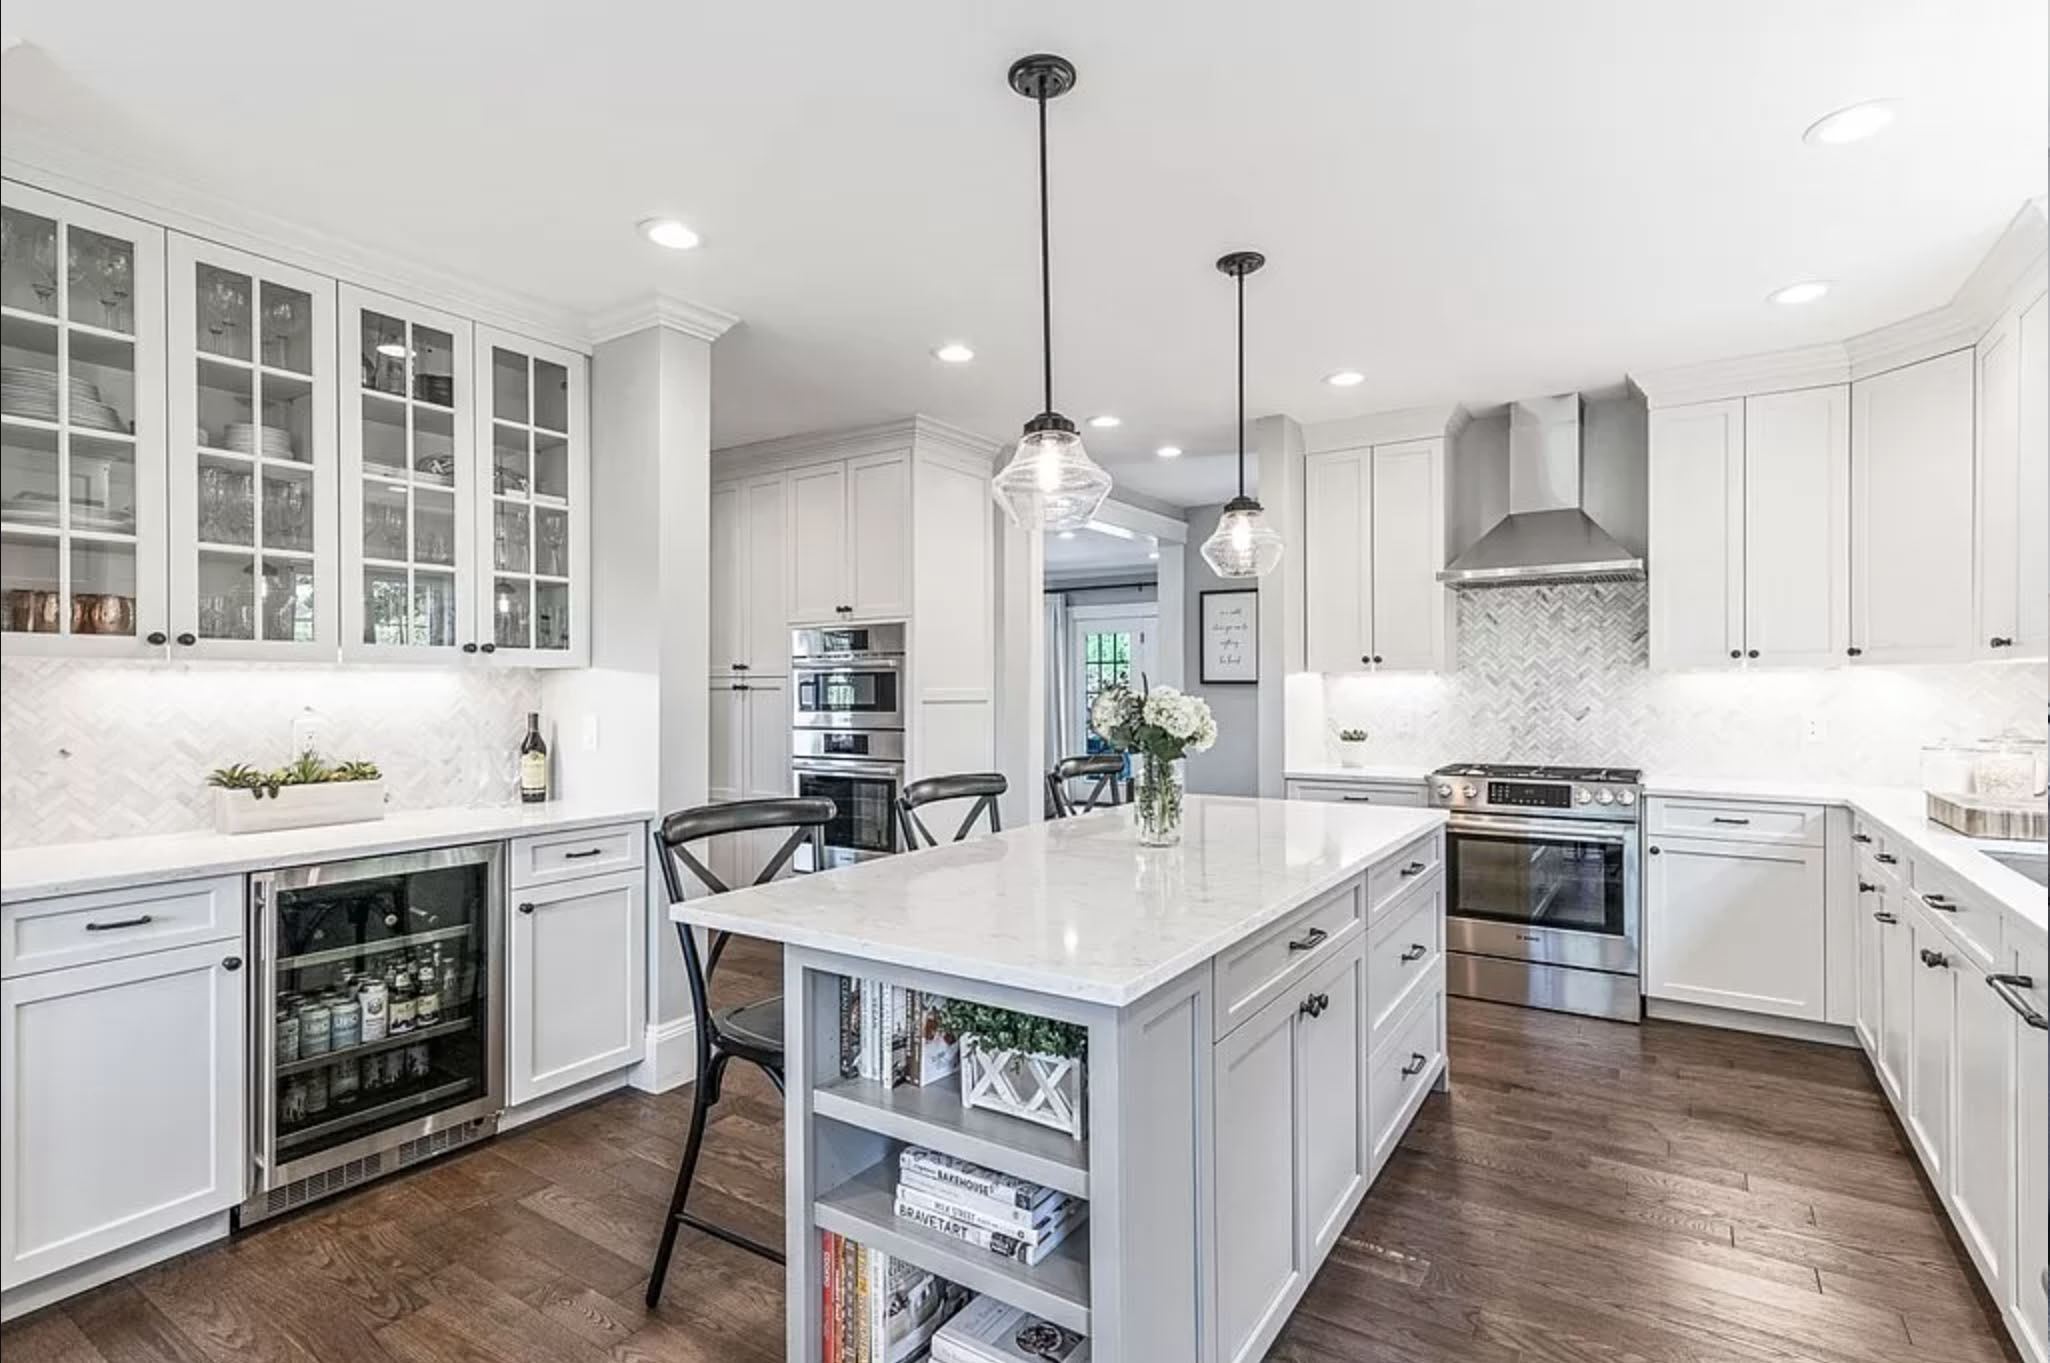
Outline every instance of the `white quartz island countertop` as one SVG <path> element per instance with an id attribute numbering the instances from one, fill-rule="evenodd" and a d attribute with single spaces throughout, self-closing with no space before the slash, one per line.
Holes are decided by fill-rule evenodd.
<path id="1" fill-rule="evenodd" d="M 380 820 L 310 828 L 229 835 L 204 831 L 0 850 L 0 902 L 12 902 L 351 858 L 537 835 L 651 819 L 654 811 L 604 802 L 565 801 L 538 804 L 427 809 L 393 813 Z"/>
<path id="2" fill-rule="evenodd" d="M 1122 1008 L 1444 823 L 1443 811 L 1190 795 L 1185 801 L 1183 842 L 1176 848 L 1150 849 L 1136 845 L 1129 808 L 1030 825 L 1003 833 L 687 902 L 670 910 L 677 921 L 889 964 Z"/>

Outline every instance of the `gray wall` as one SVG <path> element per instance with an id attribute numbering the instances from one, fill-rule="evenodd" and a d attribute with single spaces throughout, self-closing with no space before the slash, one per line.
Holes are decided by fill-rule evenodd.
<path id="1" fill-rule="evenodd" d="M 1207 699 L 1219 727 L 1219 737 L 1214 747 L 1206 753 L 1192 755 L 1187 761 L 1186 778 L 1190 792 L 1254 796 L 1259 790 L 1259 722 L 1258 699 L 1261 686 L 1280 686 L 1280 678 L 1263 678 L 1259 686 L 1241 684 L 1204 687 L 1201 683 L 1200 632 L 1200 593 L 1207 590 L 1247 588 L 1252 583 L 1218 578 L 1200 556 L 1200 545 L 1214 530 L 1222 509 L 1220 504 L 1188 509 L 1189 539 L 1184 547 L 1186 571 L 1185 613 L 1187 648 L 1184 689 Z"/>

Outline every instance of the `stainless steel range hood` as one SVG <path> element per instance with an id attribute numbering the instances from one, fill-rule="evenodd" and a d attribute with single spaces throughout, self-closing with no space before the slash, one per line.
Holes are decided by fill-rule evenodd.
<path id="1" fill-rule="evenodd" d="M 1456 589 L 1550 583 L 1635 580 L 1644 577 L 1645 562 L 1619 543 L 1581 509 L 1582 467 L 1582 403 L 1577 393 L 1515 403 L 1510 411 L 1509 513 L 1438 575 L 1438 580 Z"/>

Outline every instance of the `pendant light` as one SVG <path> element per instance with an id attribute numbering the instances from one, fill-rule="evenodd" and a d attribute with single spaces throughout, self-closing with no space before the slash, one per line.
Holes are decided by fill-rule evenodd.
<path id="1" fill-rule="evenodd" d="M 1258 578 L 1273 570 L 1282 558 L 1283 542 L 1278 532 L 1269 523 L 1262 505 L 1245 491 L 1245 326 L 1244 297 L 1245 277 L 1265 265 L 1263 254 L 1241 250 L 1218 259 L 1216 268 L 1237 280 L 1238 308 L 1237 384 L 1238 390 L 1238 495 L 1225 505 L 1216 528 L 1200 548 L 1201 555 L 1216 575 L 1227 578 Z"/>
<path id="2" fill-rule="evenodd" d="M 1047 101 L 1072 89 L 1076 79 L 1075 67 L 1063 57 L 1037 53 L 1017 60 L 1009 70 L 1009 85 L 1017 93 L 1035 101 L 1038 110 L 1043 388 L 1043 410 L 1028 422 L 1009 462 L 992 480 L 992 494 L 1015 524 L 1036 529 L 1072 529 L 1088 523 L 1111 489 L 1112 477 L 1088 457 L 1074 423 L 1053 408 L 1047 136 Z"/>

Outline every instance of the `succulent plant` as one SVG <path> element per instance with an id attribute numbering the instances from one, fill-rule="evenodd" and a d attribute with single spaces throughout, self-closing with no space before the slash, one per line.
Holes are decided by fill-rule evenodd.
<path id="1" fill-rule="evenodd" d="M 1338 739 L 1342 742 L 1350 743 L 1365 742 L 1369 736 L 1364 729 L 1356 728 L 1343 728 L 1338 731 Z"/>
<path id="2" fill-rule="evenodd" d="M 267 772 L 239 763 L 216 769 L 206 778 L 209 785 L 220 789 L 252 791 L 256 798 L 275 797 L 280 789 L 292 786 L 380 780 L 381 772 L 375 763 L 365 760 L 351 760 L 331 765 L 310 749 L 286 766 Z"/>
<path id="3" fill-rule="evenodd" d="M 214 770 L 208 775 L 207 784 L 213 787 L 232 790 L 257 789 L 267 784 L 267 779 L 263 773 L 245 764 L 237 763 Z"/>
<path id="4" fill-rule="evenodd" d="M 331 771 L 326 779 L 333 782 L 373 781 L 381 778 L 381 771 L 375 763 L 367 760 L 352 760 L 339 763 Z"/>

